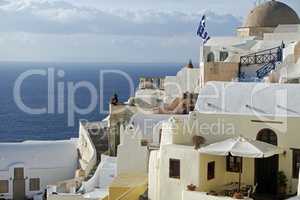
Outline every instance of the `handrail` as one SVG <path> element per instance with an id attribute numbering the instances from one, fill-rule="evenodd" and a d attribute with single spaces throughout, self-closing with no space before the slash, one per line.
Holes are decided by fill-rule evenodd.
<path id="1" fill-rule="evenodd" d="M 269 63 L 265 65 L 258 70 L 256 71 L 257 77 L 261 79 L 262 78 L 264 77 L 269 73 L 276 68 L 275 62 L 270 62 L 272 63 Z"/>
<path id="2" fill-rule="evenodd" d="M 246 56 L 250 56 L 255 55 L 269 51 L 269 52 L 273 50 L 278 50 L 280 48 L 281 50 L 281 46 L 277 46 L 279 47 L 270 48 L 265 50 L 263 50 L 256 52 L 252 53 L 242 56 L 242 57 Z"/>

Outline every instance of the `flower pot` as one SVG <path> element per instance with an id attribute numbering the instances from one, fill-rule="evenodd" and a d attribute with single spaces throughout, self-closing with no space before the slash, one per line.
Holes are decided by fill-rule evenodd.
<path id="1" fill-rule="evenodd" d="M 187 188 L 189 191 L 195 191 L 196 190 L 196 186 L 192 184 L 190 185 L 188 185 Z"/>
<path id="2" fill-rule="evenodd" d="M 281 194 L 286 194 L 287 186 L 288 185 L 280 185 L 278 188 L 278 193 Z"/>
<path id="3" fill-rule="evenodd" d="M 235 192 L 233 196 L 234 199 L 244 199 L 244 198 L 243 194 L 239 192 Z"/>
<path id="4" fill-rule="evenodd" d="M 196 150 L 200 148 L 201 145 L 205 143 L 205 138 L 204 138 L 200 136 L 193 136 L 192 140 L 193 142 L 194 147 Z"/>

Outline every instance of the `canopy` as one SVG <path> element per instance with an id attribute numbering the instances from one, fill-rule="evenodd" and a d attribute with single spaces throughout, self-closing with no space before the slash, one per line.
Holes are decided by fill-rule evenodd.
<path id="1" fill-rule="evenodd" d="M 200 153 L 214 155 L 226 156 L 230 155 L 238 157 L 255 158 L 265 158 L 270 157 L 274 155 L 283 153 L 283 150 L 273 145 L 263 142 L 249 139 L 242 137 L 237 137 L 235 138 L 227 139 L 227 140 L 209 145 L 205 147 L 199 149 Z"/>

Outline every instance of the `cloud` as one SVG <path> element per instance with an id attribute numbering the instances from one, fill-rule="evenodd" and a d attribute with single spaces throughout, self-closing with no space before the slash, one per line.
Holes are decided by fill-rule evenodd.
<path id="1" fill-rule="evenodd" d="M 0 3 L 0 32 L 22 32 L 44 34 L 87 34 L 141 36 L 161 36 L 163 37 L 189 34 L 194 35 L 200 18 L 201 19 L 202 13 L 189 13 L 174 11 L 140 10 L 133 11 L 125 10 L 116 10 L 110 11 L 75 5 L 61 1 L 49 1 L 17 0 L 6 1 L 2 0 Z M 236 27 L 241 24 L 241 20 L 231 15 L 219 15 L 212 12 L 207 12 L 209 30 L 212 35 L 226 35 L 233 34 Z"/>
<path id="2" fill-rule="evenodd" d="M 178 11 L 170 9 L 161 10 L 159 9 L 136 9 L 132 10 L 125 7 L 121 9 L 106 9 L 84 4 L 75 4 L 72 2 L 83 2 L 88 0 L 79 0 L 75 1 L 71 0 L 64 1 L 48 0 L 0 0 L 0 45 L 6 48 L 0 48 L 0 60 L 29 61 L 69 61 L 74 62 L 79 61 L 112 62 L 183 62 L 187 61 L 191 58 L 197 62 L 199 55 L 199 50 L 200 38 L 196 37 L 196 30 L 200 19 L 201 19 L 203 12 L 189 12 L 182 10 Z M 224 15 L 209 11 L 205 11 L 208 19 L 207 25 L 211 35 L 231 35 L 235 33 L 235 28 L 241 24 L 241 20 L 231 15 Z"/>

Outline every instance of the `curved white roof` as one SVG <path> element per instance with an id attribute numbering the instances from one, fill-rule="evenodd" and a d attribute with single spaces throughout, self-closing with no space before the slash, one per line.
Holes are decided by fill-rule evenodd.
<path id="1" fill-rule="evenodd" d="M 247 114 L 251 115 L 255 114 L 264 115 L 289 116 L 300 116 L 300 108 L 299 104 L 300 100 L 300 84 L 280 84 L 258 83 L 224 82 L 208 82 L 204 89 L 200 90 L 196 106 L 196 110 L 200 112 L 217 113 Z"/>
<path id="2" fill-rule="evenodd" d="M 180 115 L 162 114 L 149 114 L 137 113 L 131 118 L 131 122 L 137 130 L 141 131 L 144 137 L 148 138 L 152 138 L 153 132 L 153 128 L 160 122 L 167 120 L 173 116 L 182 117 L 187 117 L 187 115 Z"/>
<path id="3" fill-rule="evenodd" d="M 24 164 L 26 168 L 60 168 L 76 166 L 77 162 L 77 140 L 70 140 L 66 141 L 28 141 L 20 143 L 0 143 L 0 170 L 8 170 L 9 167 L 15 164 Z"/>

